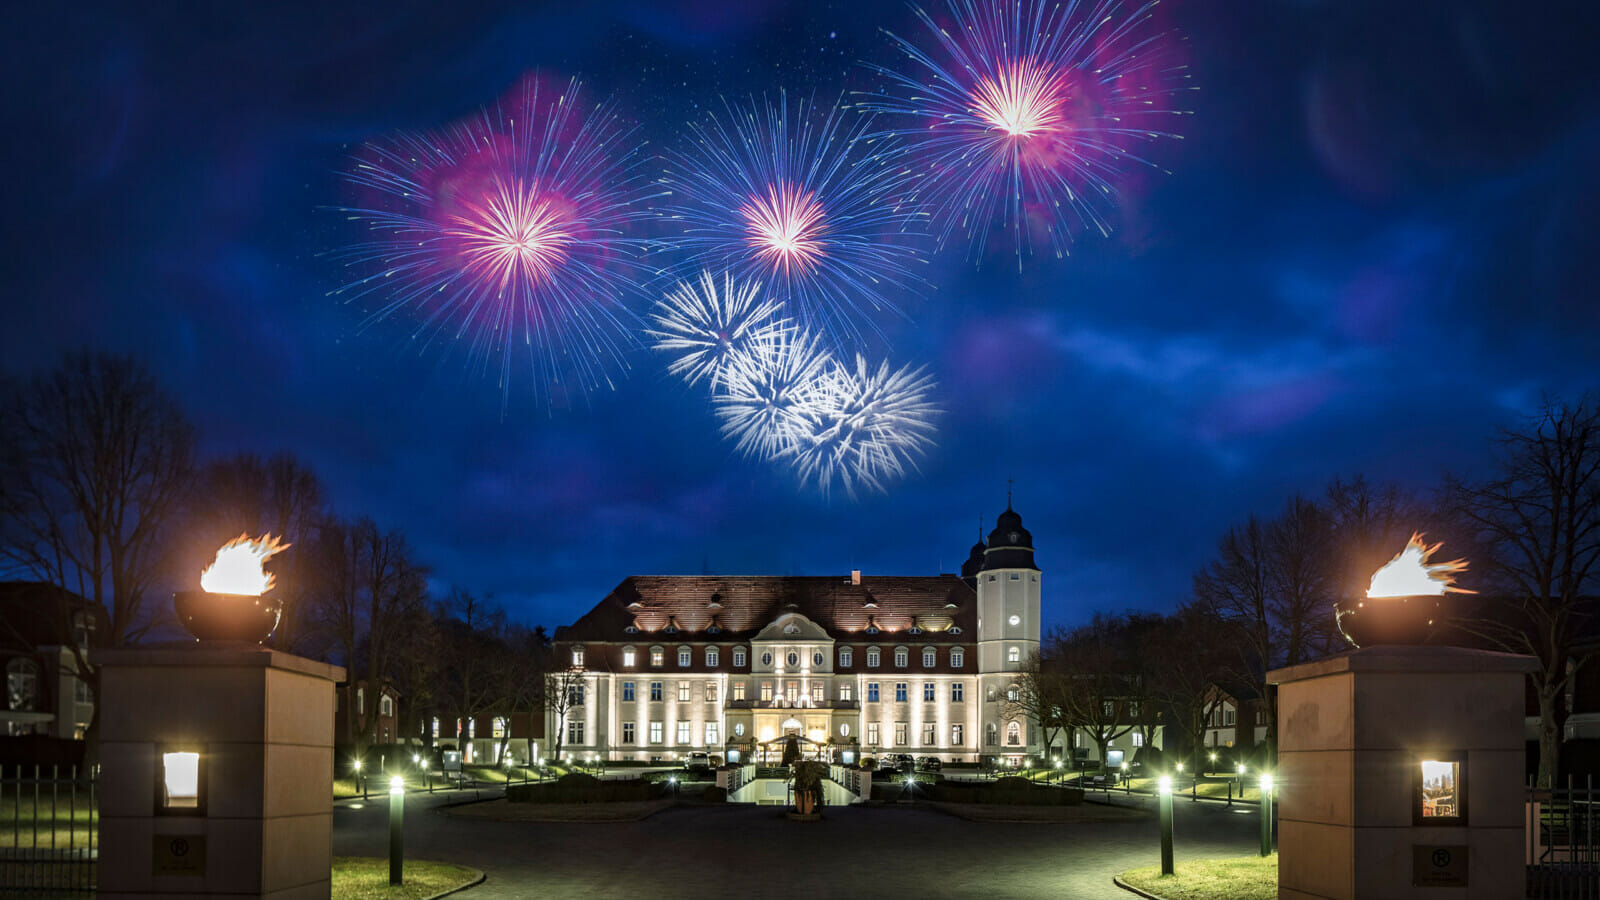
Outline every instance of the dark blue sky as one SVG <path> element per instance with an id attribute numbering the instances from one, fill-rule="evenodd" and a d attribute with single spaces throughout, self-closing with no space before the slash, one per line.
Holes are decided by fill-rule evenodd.
<path id="1" fill-rule="evenodd" d="M 479 4 L 39 4 L 11 12 L 0 60 L 5 100 L 1 366 L 24 371 L 87 345 L 146 359 L 201 428 L 206 452 L 293 450 L 319 471 L 338 510 L 406 529 L 438 580 L 493 595 L 528 622 L 569 623 L 627 574 L 951 572 L 1004 505 L 1009 478 L 1046 574 L 1048 616 L 1067 624 L 1097 609 L 1172 608 L 1229 523 L 1354 472 L 1425 489 L 1444 471 L 1481 471 L 1493 433 L 1551 392 L 1593 389 L 1599 348 L 1600 100 L 1592 50 L 1600 15 L 1593 3 L 1173 0 L 1160 15 L 1182 33 L 1195 85 L 1181 139 L 1158 151 L 1167 173 L 1135 173 L 1109 239 L 1082 237 L 1069 258 L 971 266 L 958 248 L 933 259 L 927 296 L 903 298 L 911 318 L 888 328 L 896 360 L 930 366 L 943 410 L 935 450 L 887 495 L 825 500 L 770 465 L 736 458 L 705 401 L 641 350 L 622 388 L 576 408 L 548 411 L 514 389 L 504 419 L 497 385 L 469 374 L 459 354 L 417 353 L 404 321 L 363 329 L 361 312 L 327 296 L 351 276 L 328 253 L 358 237 L 331 207 L 350 200 L 340 174 L 358 143 L 397 130 L 439 127 L 494 101 L 525 73 L 583 77 L 595 96 L 611 95 L 652 146 L 670 146 L 688 121 L 719 98 L 787 91 L 830 98 L 866 80 L 860 61 L 897 61 L 880 28 L 916 35 L 912 13 L 901 2 L 635 2 Z"/>

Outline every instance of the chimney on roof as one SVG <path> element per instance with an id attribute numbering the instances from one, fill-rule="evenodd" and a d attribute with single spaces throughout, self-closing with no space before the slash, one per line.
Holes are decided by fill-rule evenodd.
<path id="1" fill-rule="evenodd" d="M 851 584 L 858 586 L 861 584 L 861 570 L 857 569 L 851 571 Z"/>

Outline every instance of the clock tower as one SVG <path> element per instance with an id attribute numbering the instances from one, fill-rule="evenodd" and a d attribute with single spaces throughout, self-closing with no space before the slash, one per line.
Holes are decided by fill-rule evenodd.
<path id="1" fill-rule="evenodd" d="M 1041 572 L 1035 564 L 1032 536 L 1023 525 L 1021 516 L 1012 509 L 1009 498 L 1007 509 L 999 515 L 995 529 L 989 535 L 982 563 L 976 574 L 978 624 L 977 647 L 984 705 L 982 747 L 983 755 L 1015 756 L 1038 752 L 1041 744 L 1033 723 L 1007 702 L 1009 694 L 1019 687 L 1018 679 L 1041 647 Z"/>

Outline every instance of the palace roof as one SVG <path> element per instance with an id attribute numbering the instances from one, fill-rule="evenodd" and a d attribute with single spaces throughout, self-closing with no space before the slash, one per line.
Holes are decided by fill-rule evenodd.
<path id="1" fill-rule="evenodd" d="M 861 576 L 858 581 L 848 574 L 840 576 L 633 576 L 624 580 L 598 605 L 572 625 L 557 629 L 556 642 L 726 642 L 748 640 L 784 613 L 797 612 L 824 628 L 834 639 L 853 642 L 962 643 L 976 639 L 976 594 L 959 576 Z"/>

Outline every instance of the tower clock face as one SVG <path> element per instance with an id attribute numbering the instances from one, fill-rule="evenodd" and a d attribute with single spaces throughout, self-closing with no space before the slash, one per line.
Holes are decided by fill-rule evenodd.
<path id="1" fill-rule="evenodd" d="M 1020 625 L 1020 616 L 1016 615 L 1011 615 L 1008 620 L 1010 625 L 1015 626 Z"/>

